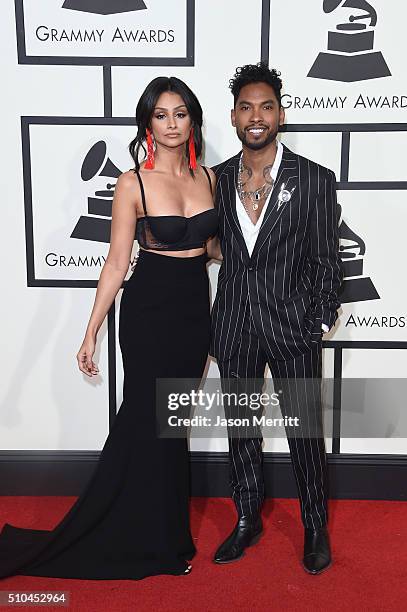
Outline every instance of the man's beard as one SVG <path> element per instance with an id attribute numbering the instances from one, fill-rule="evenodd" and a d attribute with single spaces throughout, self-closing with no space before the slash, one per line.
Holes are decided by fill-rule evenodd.
<path id="1" fill-rule="evenodd" d="M 276 138 L 278 133 L 278 129 L 269 133 L 265 140 L 257 142 L 248 142 L 246 136 L 245 130 L 239 130 L 237 127 L 236 132 L 239 139 L 243 145 L 252 150 L 260 150 L 265 147 L 272 143 Z"/>

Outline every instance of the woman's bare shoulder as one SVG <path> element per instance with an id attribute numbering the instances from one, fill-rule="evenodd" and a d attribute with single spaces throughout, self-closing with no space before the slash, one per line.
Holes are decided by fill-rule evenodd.
<path id="1" fill-rule="evenodd" d="M 133 169 L 130 169 L 119 176 L 116 182 L 115 191 L 115 199 L 123 203 L 127 202 L 128 204 L 136 207 L 137 211 L 141 205 L 141 194 L 140 185 L 136 175 Z"/>
<path id="2" fill-rule="evenodd" d="M 201 172 L 204 173 L 206 169 L 208 173 L 211 180 L 212 187 L 212 191 L 215 188 L 216 184 L 216 176 L 212 169 L 210 167 L 206 166 L 201 166 Z"/>
<path id="3" fill-rule="evenodd" d="M 126 171 L 121 174 L 117 180 L 116 185 L 116 190 L 127 192 L 133 192 L 137 193 L 139 189 L 139 185 L 137 177 L 133 169 L 129 169 L 131 170 Z"/>
<path id="4" fill-rule="evenodd" d="M 211 177 L 211 178 L 215 180 L 216 176 L 214 172 L 209 166 L 205 166 L 201 165 L 200 167 L 202 168 L 202 172 L 204 172 L 204 167 L 208 173 Z"/>

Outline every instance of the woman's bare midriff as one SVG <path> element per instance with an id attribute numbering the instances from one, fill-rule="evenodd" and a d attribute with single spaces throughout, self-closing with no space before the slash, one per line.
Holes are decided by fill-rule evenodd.
<path id="1" fill-rule="evenodd" d="M 178 257 L 190 257 L 202 255 L 206 252 L 206 248 L 202 247 L 203 248 L 188 249 L 190 250 L 175 251 L 165 250 L 167 251 L 160 250 L 146 249 L 139 247 L 140 251 L 152 252 L 160 255 Z"/>

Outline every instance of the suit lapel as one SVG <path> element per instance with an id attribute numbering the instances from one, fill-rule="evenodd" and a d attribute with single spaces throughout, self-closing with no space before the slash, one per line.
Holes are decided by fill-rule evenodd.
<path id="1" fill-rule="evenodd" d="M 283 153 L 280 166 L 269 202 L 259 232 L 251 257 L 254 257 L 259 249 L 265 241 L 278 221 L 285 208 L 285 204 L 281 205 L 279 201 L 279 195 L 283 185 L 289 190 L 293 188 L 292 180 L 298 176 L 298 163 L 296 155 L 283 145 Z"/>
<path id="2" fill-rule="evenodd" d="M 285 208 L 285 205 L 279 206 L 279 201 L 278 197 L 283 183 L 288 189 L 292 188 L 291 183 L 298 175 L 298 157 L 283 144 L 283 153 L 281 162 L 273 190 L 251 257 L 249 255 L 246 244 L 237 215 L 236 204 L 236 189 L 239 160 L 241 152 L 232 157 L 223 172 L 217 187 L 226 219 L 241 249 L 242 255 L 247 263 L 255 256 L 258 250 L 263 244 L 278 221 Z"/>

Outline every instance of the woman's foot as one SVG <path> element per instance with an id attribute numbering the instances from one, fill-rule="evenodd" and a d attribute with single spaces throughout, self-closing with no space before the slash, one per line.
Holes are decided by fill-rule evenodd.
<path id="1" fill-rule="evenodd" d="M 192 565 L 188 564 L 186 570 L 185 568 L 184 574 L 188 574 L 191 573 L 192 569 Z"/>

